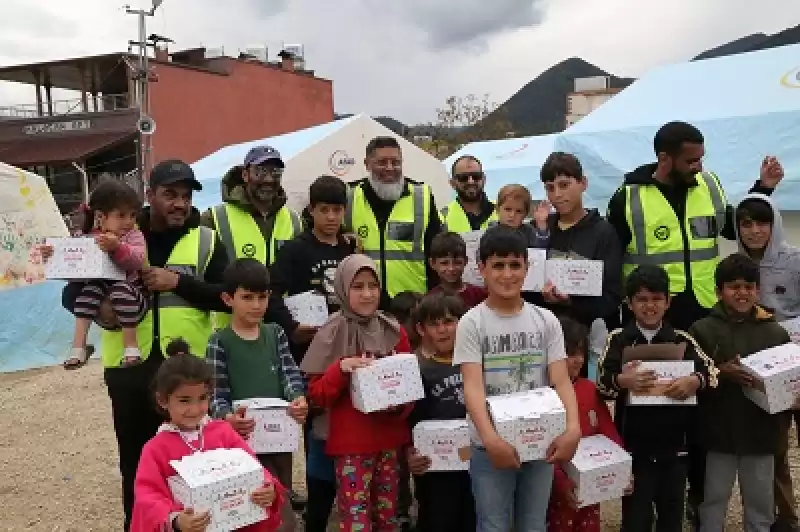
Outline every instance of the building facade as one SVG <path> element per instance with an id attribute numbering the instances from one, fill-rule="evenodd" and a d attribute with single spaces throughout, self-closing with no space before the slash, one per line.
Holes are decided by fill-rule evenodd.
<path id="1" fill-rule="evenodd" d="M 142 135 L 137 128 L 140 112 L 136 88 L 138 56 L 122 53 L 0 68 L 0 80 L 29 84 L 35 88 L 35 104 L 0 106 L 0 161 L 31 170 L 46 177 L 60 207 L 66 212 L 82 201 L 87 191 L 102 176 L 120 177 L 141 188 L 142 182 L 137 170 L 141 164 L 145 174 L 159 160 L 178 158 L 191 163 L 226 145 L 273 136 L 328 122 L 334 118 L 332 83 L 298 67 L 298 62 L 285 58 L 279 62 L 267 62 L 247 57 L 207 56 L 204 47 L 170 54 L 165 50 L 157 50 L 156 57 L 149 60 L 148 76 L 150 81 L 145 112 L 155 121 L 155 129 L 151 135 Z M 52 98 L 52 89 L 76 90 L 79 97 L 59 100 Z"/>

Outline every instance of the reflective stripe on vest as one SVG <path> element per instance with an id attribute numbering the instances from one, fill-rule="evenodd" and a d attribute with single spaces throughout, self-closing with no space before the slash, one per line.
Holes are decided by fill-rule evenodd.
<path id="1" fill-rule="evenodd" d="M 162 355 L 166 356 L 166 347 L 172 339 L 182 338 L 189 343 L 193 354 L 199 357 L 204 357 L 207 342 L 211 332 L 211 321 L 209 313 L 194 308 L 186 301 L 176 294 L 171 292 L 158 293 L 159 344 Z M 179 240 L 173 249 L 164 268 L 183 273 L 191 272 L 199 280 L 204 280 L 205 272 L 214 250 L 216 237 L 214 231 L 206 227 L 199 227 L 191 230 Z M 103 330 L 101 334 L 101 356 L 104 367 L 110 368 L 119 367 L 123 359 L 123 345 L 121 332 Z M 152 351 L 154 336 L 153 317 L 154 313 L 151 308 L 137 327 L 136 332 L 138 346 L 144 359 L 148 358 Z"/>
<path id="2" fill-rule="evenodd" d="M 679 221 L 672 207 L 657 187 L 648 185 L 626 185 L 626 217 L 632 234 L 623 261 L 623 274 L 625 278 L 636 266 L 644 264 L 662 266 L 670 277 L 670 290 L 674 295 L 686 290 L 687 276 L 691 278 L 693 290 L 699 302 L 706 307 L 712 307 L 716 299 L 714 286 L 714 271 L 719 258 L 718 236 L 725 223 L 726 199 L 716 176 L 704 171 L 698 175 L 698 185 L 690 188 L 687 195 L 685 220 Z M 685 250 L 682 227 L 686 234 L 689 246 Z M 690 263 L 690 272 L 684 271 L 687 259 Z"/>
<path id="3" fill-rule="evenodd" d="M 424 235 L 429 221 L 431 202 L 431 192 L 429 186 L 409 184 L 409 194 L 402 197 L 395 202 L 383 233 L 379 231 L 378 223 L 360 185 L 348 188 L 344 225 L 347 231 L 354 232 L 360 237 L 364 254 L 375 260 L 379 269 L 386 268 L 382 275 L 385 281 L 385 288 L 390 297 L 404 291 L 411 291 L 423 293 L 427 291 L 425 264 Z"/>
<path id="4" fill-rule="evenodd" d="M 462 233 L 469 232 L 473 230 L 466 214 L 462 206 L 457 200 L 453 200 L 450 204 L 441 209 L 440 214 L 442 221 L 444 231 L 450 231 L 458 233 Z M 489 218 L 481 224 L 480 229 L 484 230 L 499 223 L 497 212 L 495 209 Z"/>
<path id="5" fill-rule="evenodd" d="M 276 214 L 270 237 L 269 247 L 267 247 L 264 237 L 252 214 L 237 206 L 227 203 L 213 207 L 212 212 L 215 226 L 225 247 L 231 262 L 238 258 L 253 258 L 268 266 L 274 263 L 277 252 L 286 241 L 290 240 L 302 232 L 302 222 L 300 216 L 287 206 L 282 207 Z"/>

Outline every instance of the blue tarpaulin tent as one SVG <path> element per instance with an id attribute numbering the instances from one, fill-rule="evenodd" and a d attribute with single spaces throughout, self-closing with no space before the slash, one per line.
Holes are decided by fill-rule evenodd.
<path id="1" fill-rule="evenodd" d="M 785 210 L 800 210 L 800 44 L 731 56 L 672 65 L 653 70 L 561 134 L 515 140 L 537 147 L 542 153 L 531 150 L 530 157 L 512 157 L 496 162 L 492 154 L 505 152 L 514 140 L 504 140 L 466 145 L 459 153 L 473 153 L 483 160 L 490 183 L 490 192 L 507 183 L 534 184 L 532 190 L 535 196 L 541 189 L 538 180 L 528 175 L 530 169 L 540 166 L 550 149 L 572 153 L 579 157 L 589 180 L 586 204 L 604 210 L 610 197 L 622 181 L 622 176 L 636 167 L 655 160 L 652 138 L 659 127 L 672 120 L 688 121 L 698 127 L 705 136 L 706 155 L 704 165 L 719 175 L 730 201 L 734 202 L 742 197 L 757 178 L 762 158 L 768 154 L 777 156 L 784 165 L 786 176 L 775 196 L 778 206 Z"/>

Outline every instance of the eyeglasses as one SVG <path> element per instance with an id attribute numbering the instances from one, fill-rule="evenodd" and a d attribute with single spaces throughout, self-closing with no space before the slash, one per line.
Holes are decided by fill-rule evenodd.
<path id="1" fill-rule="evenodd" d="M 262 179 L 268 177 L 276 179 L 280 179 L 285 169 L 277 167 L 259 166 L 251 167 L 252 176 L 258 179 Z"/>
<path id="2" fill-rule="evenodd" d="M 456 174 L 452 178 L 461 183 L 467 183 L 471 178 L 475 182 L 482 181 L 485 177 L 483 172 L 468 172 L 464 173 Z"/>

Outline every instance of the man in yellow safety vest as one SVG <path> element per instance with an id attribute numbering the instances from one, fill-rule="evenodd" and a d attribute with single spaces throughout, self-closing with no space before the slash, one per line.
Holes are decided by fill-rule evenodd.
<path id="1" fill-rule="evenodd" d="M 301 217 L 287 205 L 287 196 L 281 184 L 281 180 L 285 166 L 279 152 L 271 146 L 262 145 L 252 148 L 245 156 L 243 164 L 231 168 L 222 179 L 221 186 L 222 203 L 204 212 L 202 224 L 218 231 L 231 262 L 239 258 L 254 258 L 268 266 L 272 265 L 282 245 L 301 233 L 303 228 Z M 308 343 L 317 328 L 296 324 L 283 303 L 282 294 L 273 294 L 265 320 L 280 324 L 296 343 Z M 229 314 L 216 314 L 214 318 L 216 327 L 225 326 L 229 320 Z"/>
<path id="2" fill-rule="evenodd" d="M 425 184 L 404 177 L 402 169 L 402 153 L 398 141 L 392 137 L 376 137 L 368 143 L 364 163 L 369 173 L 368 177 L 349 184 L 347 205 L 344 220 L 345 231 L 357 234 L 360 239 L 364 253 L 376 261 L 381 277 L 381 308 L 387 309 L 391 298 L 401 292 L 408 291 L 426 293 L 435 283 L 435 275 L 426 261 L 425 254 L 434 236 L 441 231 L 441 223 L 430 187 Z"/>
<path id="3" fill-rule="evenodd" d="M 147 242 L 147 267 L 142 272 L 142 278 L 152 296 L 149 312 L 137 327 L 137 338 L 143 361 L 140 365 L 122 367 L 123 344 L 120 330 L 102 331 L 100 350 L 105 382 L 111 402 L 112 415 L 119 453 L 119 466 L 122 478 L 125 521 L 124 530 L 129 529 L 134 496 L 133 487 L 140 454 L 145 443 L 155 435 L 163 419 L 154 407 L 151 380 L 166 355 L 165 349 L 171 340 L 181 338 L 189 344 L 193 355 L 204 357 L 208 339 L 212 331 L 210 311 L 219 311 L 225 308 L 220 296 L 222 289 L 222 274 L 228 263 L 225 248 L 213 230 L 200 226 L 200 213 L 192 207 L 192 192 L 203 188 L 188 165 L 175 159 L 158 163 L 150 173 L 147 199 L 150 206 L 143 210 L 137 222 Z M 74 306 L 75 294 L 64 293 L 64 306 Z M 102 323 L 114 323 L 106 315 Z"/>
<path id="4" fill-rule="evenodd" d="M 686 330 L 696 321 L 706 316 L 717 300 L 715 278 L 715 271 L 720 258 L 718 237 L 735 240 L 733 209 L 728 203 L 720 181 L 714 173 L 703 170 L 704 140 L 702 133 L 690 124 L 676 121 L 664 124 L 655 135 L 654 146 L 657 162 L 641 166 L 625 176 L 625 181 L 610 200 L 607 219 L 616 230 L 623 249 L 623 280 L 638 264 L 654 264 L 663 267 L 668 274 L 672 298 L 665 320 L 677 329 Z M 694 444 L 689 454 L 689 518 L 697 522 L 697 509 L 703 497 L 705 465 L 705 452 Z M 761 164 L 760 178 L 749 191 L 770 195 L 783 177 L 783 169 L 775 157 L 766 157 Z"/>
<path id="5" fill-rule="evenodd" d="M 456 198 L 441 210 L 441 216 L 443 224 L 446 230 L 458 233 L 463 233 L 475 230 L 485 229 L 498 223 L 498 217 L 494 203 L 486 196 L 484 189 L 486 182 L 486 177 L 483 172 L 481 162 L 475 157 L 471 155 L 463 155 L 456 159 L 451 168 L 451 178 L 450 183 L 456 194 Z"/>

